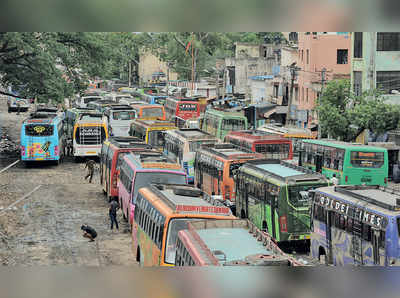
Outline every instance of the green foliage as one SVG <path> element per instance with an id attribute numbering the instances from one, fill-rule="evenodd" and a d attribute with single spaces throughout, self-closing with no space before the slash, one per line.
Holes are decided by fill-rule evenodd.
<path id="1" fill-rule="evenodd" d="M 316 108 L 319 114 L 319 120 L 323 135 L 329 135 L 336 139 L 340 139 L 346 141 L 353 141 L 364 129 L 368 129 L 373 133 L 381 134 L 383 132 L 397 128 L 400 118 L 400 107 L 396 105 L 386 104 L 381 93 L 374 90 L 368 92 L 364 92 L 361 96 L 356 97 L 350 90 L 350 84 L 349 80 L 339 80 L 335 81 L 330 81 L 327 85 L 318 103 Z"/>
<path id="2" fill-rule="evenodd" d="M 85 89 L 89 77 L 102 76 L 107 72 L 107 52 L 104 46 L 105 41 L 103 35 L 99 33 L 39 32 L 2 32 L 0 36 L 0 83 L 5 86 L 11 85 L 19 91 L 22 97 L 32 98 L 37 97 L 39 101 L 49 101 L 60 102 L 65 98 Z"/>

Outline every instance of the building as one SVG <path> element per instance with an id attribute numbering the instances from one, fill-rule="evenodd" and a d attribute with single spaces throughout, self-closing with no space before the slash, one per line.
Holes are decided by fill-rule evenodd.
<path id="1" fill-rule="evenodd" d="M 317 124 L 317 114 L 314 110 L 315 105 L 321 91 L 323 78 L 327 81 L 334 79 L 350 78 L 350 73 L 351 65 L 349 60 L 349 56 L 351 45 L 351 37 L 349 32 L 298 32 L 298 61 L 297 65 L 301 68 L 298 72 L 298 80 L 299 94 L 297 104 L 297 126 L 310 127 Z"/>
<path id="2" fill-rule="evenodd" d="M 162 61 L 156 56 L 150 52 L 146 51 L 139 54 L 139 62 L 138 71 L 140 86 L 147 82 L 152 81 L 156 75 L 163 73 L 167 76 L 168 70 L 167 63 Z M 170 70 L 169 73 L 169 80 L 177 80 L 178 74 Z"/>
<path id="3" fill-rule="evenodd" d="M 371 90 L 378 88 L 382 90 L 388 102 L 395 104 L 400 104 L 400 32 L 353 32 L 351 35 L 351 41 L 352 45 L 351 54 L 352 59 L 351 64 L 351 85 L 355 95 L 361 95 L 363 91 Z"/>

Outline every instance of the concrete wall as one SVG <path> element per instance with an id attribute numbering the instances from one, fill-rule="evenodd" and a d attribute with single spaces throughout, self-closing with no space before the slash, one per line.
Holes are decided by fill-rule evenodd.
<path id="1" fill-rule="evenodd" d="M 165 62 L 163 62 L 156 56 L 149 52 L 145 52 L 140 54 L 139 59 L 139 66 L 138 70 L 139 80 L 141 82 L 147 82 L 147 81 L 152 79 L 152 74 L 156 72 L 163 72 L 167 75 L 168 68 Z M 174 72 L 170 70 L 169 76 L 170 80 L 177 80 L 178 77 L 177 73 Z"/>

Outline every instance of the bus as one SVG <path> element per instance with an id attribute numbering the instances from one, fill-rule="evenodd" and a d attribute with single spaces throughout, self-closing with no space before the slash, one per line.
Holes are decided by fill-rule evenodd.
<path id="1" fill-rule="evenodd" d="M 108 138 L 108 132 L 107 125 L 101 117 L 92 117 L 89 115 L 80 115 L 81 119 L 76 121 L 73 132 L 73 137 L 72 141 L 73 149 L 73 156 L 75 157 L 75 161 L 78 162 L 81 157 L 95 156 L 99 156 L 100 154 L 103 141 Z"/>
<path id="2" fill-rule="evenodd" d="M 357 186 L 343 185 L 318 188 L 314 191 L 312 201 L 312 213 L 311 256 L 326 264 L 341 265 L 400 266 L 400 219 L 399 192 L 380 186 L 371 186 L 361 185 Z"/>
<path id="3" fill-rule="evenodd" d="M 182 120 L 185 121 L 192 118 L 198 118 L 200 115 L 200 105 L 197 98 L 174 98 L 168 97 L 165 102 L 165 106 L 167 118 L 177 123 L 175 125 L 182 125 Z M 183 126 L 178 126 L 180 128 Z"/>
<path id="4" fill-rule="evenodd" d="M 103 113 L 106 107 L 114 105 L 120 105 L 120 104 L 114 101 L 110 100 L 98 100 L 100 101 L 96 101 L 88 103 L 87 106 L 88 108 L 92 109 L 101 113 Z"/>
<path id="5" fill-rule="evenodd" d="M 72 141 L 73 132 L 76 121 L 78 120 L 80 115 L 84 113 L 93 113 L 96 111 L 89 108 L 70 108 L 72 109 L 67 109 L 65 112 L 64 123 L 64 127 L 66 132 L 67 138 L 71 139 Z"/>
<path id="6" fill-rule="evenodd" d="M 130 126 L 129 135 L 136 137 L 140 139 L 146 143 L 161 151 L 163 151 L 165 140 L 165 132 L 177 129 L 173 123 L 168 121 L 146 120 L 141 120 L 137 119 L 132 122 Z"/>
<path id="7" fill-rule="evenodd" d="M 235 193 L 233 176 L 236 169 L 237 169 L 245 163 L 251 160 L 264 158 L 262 154 L 251 152 L 250 150 L 242 149 L 238 149 L 238 147 L 232 144 L 221 143 L 207 146 L 203 146 L 197 150 L 195 158 L 195 185 L 211 196 L 217 195 L 222 197 L 225 200 L 235 202 Z"/>
<path id="8" fill-rule="evenodd" d="M 225 136 L 225 143 L 231 143 L 240 147 L 249 149 L 254 152 L 262 153 L 266 159 L 272 159 L 289 160 L 293 158 L 293 152 L 292 143 L 289 139 L 277 136 L 268 135 L 264 133 L 255 131 L 232 131 Z"/>
<path id="9" fill-rule="evenodd" d="M 101 96 L 97 95 L 92 95 L 90 96 L 85 96 L 77 98 L 77 99 L 75 102 L 75 106 L 78 108 L 87 108 L 89 104 L 89 103 L 105 99 Z"/>
<path id="10" fill-rule="evenodd" d="M 235 177 L 236 195 L 236 214 L 242 218 L 247 218 L 252 222 L 260 229 L 269 233 L 280 245 L 284 249 L 291 247 L 302 249 L 309 247 L 310 231 L 310 206 L 309 191 L 330 184 L 326 177 L 320 174 L 284 161 L 263 159 L 263 160 L 249 161 L 237 170 Z"/>
<path id="11" fill-rule="evenodd" d="M 298 153 L 301 147 L 301 141 L 304 139 L 316 139 L 316 135 L 312 133 L 309 129 L 304 128 L 290 127 L 284 127 L 271 124 L 265 124 L 255 130 L 257 131 L 271 135 L 284 137 L 292 141 L 294 157 L 298 157 Z"/>
<path id="12" fill-rule="evenodd" d="M 188 223 L 188 228 L 184 230 L 179 231 L 177 239 L 176 248 L 175 266 L 302 266 L 302 263 L 284 253 L 274 241 L 270 235 L 258 229 L 254 224 L 247 220 L 233 219 L 223 219 L 225 220 L 192 221 Z"/>
<path id="13" fill-rule="evenodd" d="M 198 129 L 178 129 L 176 130 L 171 130 L 167 131 L 165 136 L 164 153 L 167 157 L 181 165 L 186 172 L 188 177 L 188 183 L 194 184 L 194 164 L 196 151 L 203 145 L 209 145 L 217 143 L 218 141 L 215 137 Z"/>
<path id="14" fill-rule="evenodd" d="M 299 165 L 301 165 L 322 173 L 330 179 L 334 173 L 339 180 L 339 184 L 346 185 L 387 185 L 388 175 L 388 156 L 387 149 L 378 147 L 366 146 L 355 144 L 332 140 L 303 140 L 299 158 Z"/>
<path id="15" fill-rule="evenodd" d="M 160 183 L 183 184 L 187 183 L 186 173 L 181 169 L 180 165 L 171 162 L 159 152 L 142 152 L 139 154 L 130 153 L 123 156 L 120 167 L 120 173 L 117 184 L 118 190 L 118 198 L 124 219 L 129 221 L 132 225 L 133 214 L 139 189 L 153 183 Z"/>
<path id="16" fill-rule="evenodd" d="M 206 132 L 217 137 L 222 141 L 229 132 L 233 131 L 248 130 L 248 125 L 247 118 L 240 113 L 228 112 L 219 111 L 212 109 L 208 109 L 204 115 L 202 123 L 201 129 Z"/>
<path id="17" fill-rule="evenodd" d="M 129 132 L 131 123 L 136 117 L 136 112 L 133 108 L 128 105 L 111 105 L 113 106 L 106 107 L 103 113 L 103 119 L 107 124 L 107 126 L 110 136 L 129 136 Z"/>
<path id="18" fill-rule="evenodd" d="M 164 183 L 157 183 L 157 185 L 150 185 L 140 189 L 137 198 L 136 206 L 134 214 L 134 223 L 132 229 L 132 236 L 133 252 L 136 256 L 136 260 L 143 266 L 174 266 L 175 262 L 177 236 L 179 231 L 187 228 L 187 223 L 194 220 L 205 219 L 235 219 L 229 208 L 224 206 L 216 201 L 209 201 L 204 197 L 203 192 L 187 185 L 164 185 Z"/>
<path id="19" fill-rule="evenodd" d="M 165 121 L 166 119 L 166 115 L 165 111 L 164 106 L 160 105 L 140 104 L 133 104 L 131 105 L 136 112 L 136 114 L 138 119 L 147 120 L 161 120 Z"/>
<path id="20" fill-rule="evenodd" d="M 58 164 L 62 161 L 64 154 L 64 148 L 66 144 L 62 118 L 59 116 L 51 115 L 41 112 L 31 114 L 31 117 L 23 121 L 21 128 L 20 138 L 21 160 L 27 164 L 32 161 L 54 161 Z"/>
<path id="21" fill-rule="evenodd" d="M 144 94 L 141 96 L 141 100 L 153 105 L 154 104 L 164 105 L 168 96 L 164 95 L 150 94 Z"/>
<path id="22" fill-rule="evenodd" d="M 155 152 L 154 149 L 137 138 L 133 137 L 112 137 L 103 142 L 100 157 L 100 178 L 101 184 L 103 188 L 103 192 L 109 199 L 109 201 L 114 198 L 118 198 L 118 193 L 117 182 L 118 180 L 120 163 L 122 159 L 121 157 L 130 152 L 135 152 L 135 153 L 144 151 Z"/>

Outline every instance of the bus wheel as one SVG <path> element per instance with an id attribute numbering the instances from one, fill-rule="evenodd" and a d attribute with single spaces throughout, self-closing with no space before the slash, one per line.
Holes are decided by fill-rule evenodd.
<path id="1" fill-rule="evenodd" d="M 140 249 L 138 245 L 136 255 L 136 260 L 139 264 L 140 262 Z"/>

